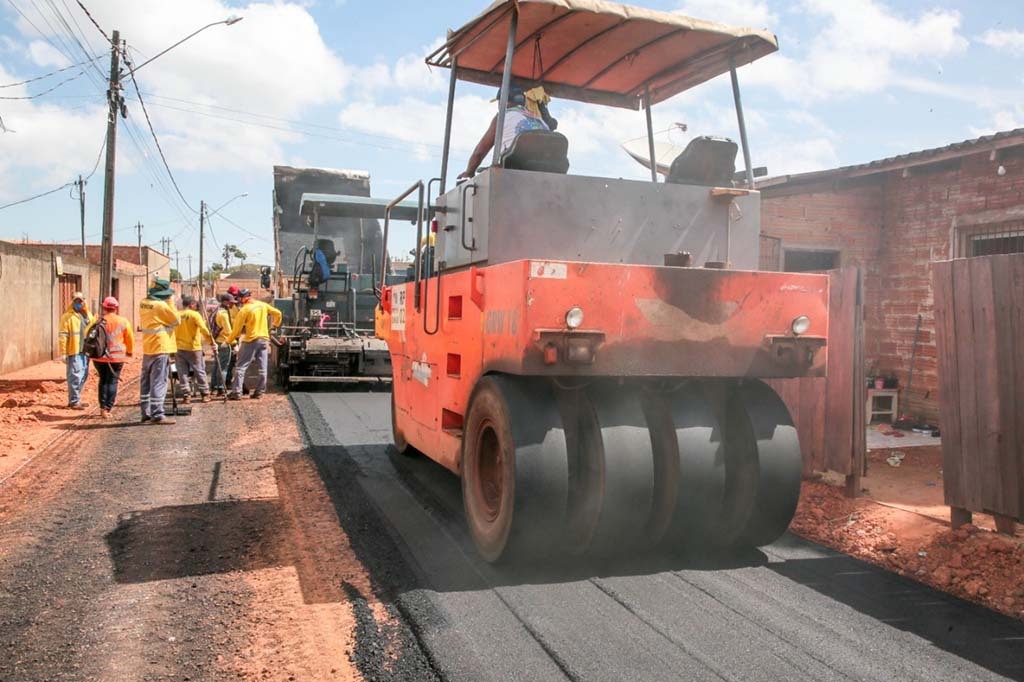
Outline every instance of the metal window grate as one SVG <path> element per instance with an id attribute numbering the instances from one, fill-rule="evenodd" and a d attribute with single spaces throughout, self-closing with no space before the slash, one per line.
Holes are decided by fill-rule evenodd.
<path id="1" fill-rule="evenodd" d="M 1024 253 L 1024 221 L 1010 222 L 984 225 L 958 229 L 954 256 L 958 258 L 1017 253 Z"/>
<path id="2" fill-rule="evenodd" d="M 759 270 L 764 271 L 779 271 L 781 268 L 781 238 L 760 234 L 760 243 Z"/>

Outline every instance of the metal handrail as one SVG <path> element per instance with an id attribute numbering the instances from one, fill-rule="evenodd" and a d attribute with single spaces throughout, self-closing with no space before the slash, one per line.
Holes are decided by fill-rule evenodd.
<path id="1" fill-rule="evenodd" d="M 460 238 L 463 248 L 471 251 L 476 249 L 475 236 L 471 236 L 471 243 L 466 244 L 466 228 L 467 222 L 472 222 L 472 218 L 467 218 L 466 206 L 467 202 L 466 197 L 470 188 L 473 188 L 473 196 L 475 197 L 478 187 L 476 184 L 471 182 L 466 184 L 462 187 L 460 219 L 461 223 Z"/>
<path id="2" fill-rule="evenodd" d="M 422 180 L 419 180 L 386 206 L 383 231 L 381 265 L 381 285 L 378 291 L 382 291 L 386 279 L 387 265 L 389 228 L 391 212 L 398 204 L 418 189 L 417 231 L 416 244 L 415 248 L 414 275 L 415 288 L 414 293 L 414 307 L 419 312 L 419 286 L 421 258 L 419 245 L 422 238 L 424 199 L 425 186 Z M 383 294 L 378 293 L 378 302 Z"/>

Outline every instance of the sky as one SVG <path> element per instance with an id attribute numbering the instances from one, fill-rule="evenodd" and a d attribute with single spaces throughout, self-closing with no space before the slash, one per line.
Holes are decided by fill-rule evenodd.
<path id="1" fill-rule="evenodd" d="M 136 85 L 126 82 L 126 118 L 119 121 L 116 159 L 115 242 L 134 245 L 141 222 L 143 243 L 157 247 L 167 237 L 184 276 L 198 269 L 200 201 L 213 212 L 206 244 L 206 263 L 227 243 L 239 245 L 251 262 L 272 263 L 272 165 L 279 164 L 369 171 L 373 196 L 393 197 L 418 179 L 438 176 L 447 86 L 447 73 L 426 67 L 423 57 L 442 42 L 446 29 L 460 26 L 486 8 L 487 0 L 284 0 L 251 3 L 205 0 L 0 0 L 0 206 L 60 188 L 36 200 L 0 209 L 0 239 L 74 243 L 81 240 L 77 191 L 64 185 L 86 176 L 86 239 L 100 242 L 109 43 L 102 35 L 118 29 L 136 66 L 204 25 L 238 15 L 242 22 L 213 26 L 138 70 Z M 780 51 L 738 71 L 754 163 L 777 175 L 855 164 L 1024 126 L 1024 3 L 1014 0 L 635 0 L 636 4 L 735 25 L 769 29 L 778 36 Z M 644 113 L 555 100 L 550 108 L 570 142 L 572 173 L 645 179 L 648 172 L 622 152 L 621 143 L 645 135 Z M 658 138 L 683 146 L 692 135 L 738 136 L 728 75 L 681 94 L 652 109 Z M 492 88 L 459 83 L 454 124 L 452 168 L 460 169 L 495 111 Z M 412 236 L 401 231 L 396 239 L 411 246 Z M 681 121 L 688 131 L 668 130 Z"/>

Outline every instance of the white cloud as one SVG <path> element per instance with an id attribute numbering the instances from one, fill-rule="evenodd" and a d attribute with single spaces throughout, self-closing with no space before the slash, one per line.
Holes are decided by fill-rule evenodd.
<path id="1" fill-rule="evenodd" d="M 308 118 L 309 109 L 342 100 L 352 71 L 324 42 L 318 28 L 307 8 L 295 2 L 252 2 L 244 6 L 230 5 L 227 0 L 178 0 L 173 3 L 140 3 L 129 0 L 92 0 L 88 8 L 101 27 L 117 27 L 128 44 L 130 57 L 137 65 L 202 26 L 238 14 L 244 20 L 231 26 L 218 25 L 207 29 L 140 69 L 136 77 L 143 92 L 287 118 Z M 236 123 L 167 109 L 166 102 L 151 96 L 146 104 L 172 169 L 190 170 L 259 172 L 285 157 L 284 145 L 298 138 L 290 132 L 240 126 Z M 130 120 L 149 136 L 129 78 L 124 85 Z M 63 144 L 42 144 L 38 155 L 58 166 L 66 152 Z M 51 46 L 35 41 L 32 56 L 38 64 L 53 56 Z M 25 135 L 42 126 L 42 122 L 24 118 L 16 128 Z M 88 26 L 89 47 L 96 53 L 103 53 L 102 39 Z M 94 75 L 97 80 L 105 80 L 106 63 L 102 59 Z M 99 127 L 92 129 L 86 139 L 98 144 L 96 129 L 102 131 L 102 118 Z M 17 24 L 25 36 L 35 35 L 33 28 Z M 195 108 L 178 102 L 177 107 Z"/>
<path id="2" fill-rule="evenodd" d="M 41 40 L 34 40 L 29 45 L 29 56 L 32 62 L 43 67 L 53 67 L 62 68 L 72 63 L 65 56 L 49 44 Z"/>
<path id="3" fill-rule="evenodd" d="M 910 82 L 920 83 L 925 79 L 903 75 L 903 69 L 913 69 L 912 64 L 926 60 L 932 69 L 936 60 L 961 54 L 969 43 L 960 33 L 961 15 L 954 10 L 929 10 L 910 18 L 898 15 L 883 3 L 873 0 L 803 0 L 801 8 L 812 22 L 824 22 L 820 29 L 806 45 L 805 58 L 799 59 L 785 54 L 773 55 L 761 60 L 744 70 L 744 83 L 774 88 L 789 101 L 808 102 L 827 98 L 852 96 L 881 92 L 892 86 L 904 86 Z M 936 84 L 935 90 L 941 91 L 941 86 Z"/>
<path id="4" fill-rule="evenodd" d="M 104 106 L 90 105 L 81 110 L 68 110 L 36 100 L 13 100 L 5 102 L 2 113 L 4 124 L 11 132 L 0 132 L 0 176 L 9 178 L 26 175 L 29 170 L 33 180 L 30 190 L 48 189 L 66 182 L 79 173 L 87 172 L 93 167 L 101 146 L 105 112 Z M 13 198 L 25 194 L 24 188 L 8 182 L 0 184 L 0 200 Z M 18 97 L 30 94 L 25 85 L 5 89 L 5 96 Z M 0 67 L 0 82 L 9 83 L 24 79 Z M 59 139 L 59 146 L 53 143 Z"/>
<path id="5" fill-rule="evenodd" d="M 1020 128 L 1024 128 L 1024 105 L 1019 104 L 1005 109 L 997 110 L 991 113 L 990 121 L 986 124 L 976 127 L 972 126 L 969 130 L 974 137 Z"/>
<path id="6" fill-rule="evenodd" d="M 769 10 L 767 2 L 763 0 L 686 0 L 677 11 L 682 14 L 695 18 L 729 25 L 738 26 L 770 29 L 779 22 L 777 16 Z"/>
<path id="7" fill-rule="evenodd" d="M 1006 52 L 1014 56 L 1024 56 L 1024 31 L 1016 30 L 1006 30 L 990 29 L 983 34 L 979 39 L 980 42 L 995 49 Z"/>

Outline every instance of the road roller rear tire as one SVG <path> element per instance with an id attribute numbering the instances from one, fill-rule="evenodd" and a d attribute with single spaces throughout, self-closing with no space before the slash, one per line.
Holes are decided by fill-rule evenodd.
<path id="1" fill-rule="evenodd" d="M 725 415 L 723 424 L 726 474 L 722 513 L 713 537 L 714 544 L 727 547 L 756 547 L 772 543 L 785 532 L 795 512 L 800 492 L 802 458 L 796 431 L 786 406 L 774 390 L 762 382 L 751 380 L 729 388 L 725 401 Z"/>
<path id="2" fill-rule="evenodd" d="M 746 409 L 758 454 L 758 487 L 751 515 L 739 541 L 744 545 L 757 547 L 771 544 L 785 533 L 795 513 L 799 500 L 802 478 L 802 456 L 797 432 L 786 405 L 773 389 L 760 381 L 746 382 L 740 388 L 738 394 Z"/>
<path id="3" fill-rule="evenodd" d="M 568 459 L 564 429 L 550 385 L 546 381 L 488 375 L 479 381 L 471 398 L 464 428 L 461 468 L 463 502 L 469 532 L 481 556 L 490 562 L 524 559 L 552 550 L 560 541 L 564 532 L 568 493 Z"/>

